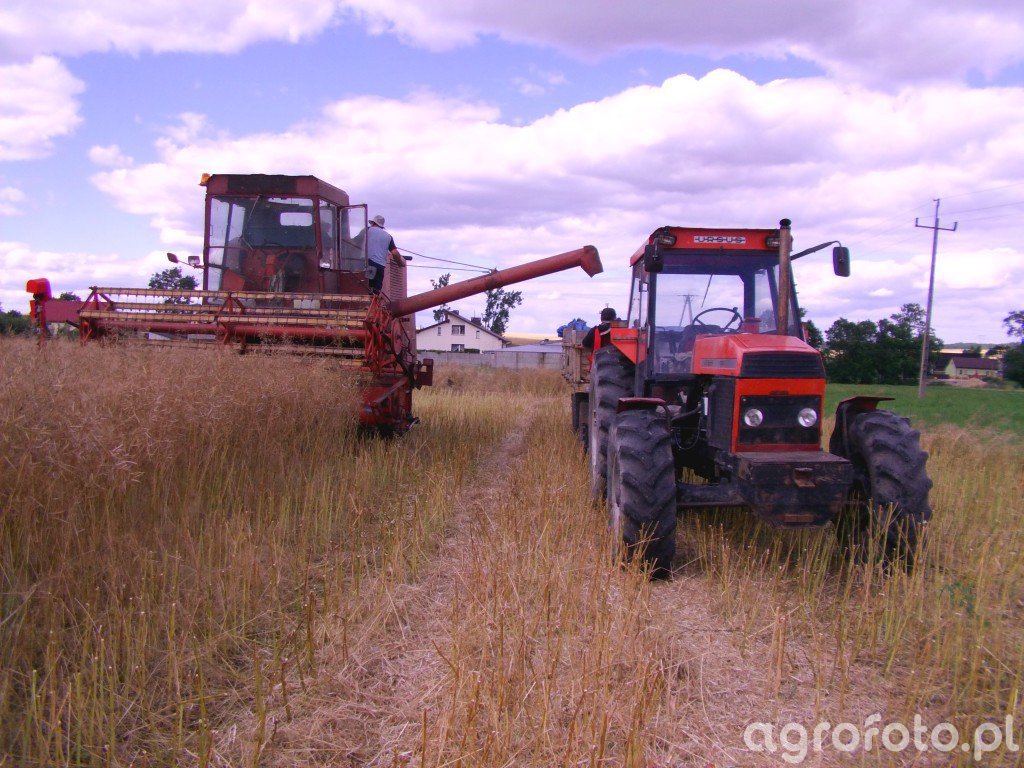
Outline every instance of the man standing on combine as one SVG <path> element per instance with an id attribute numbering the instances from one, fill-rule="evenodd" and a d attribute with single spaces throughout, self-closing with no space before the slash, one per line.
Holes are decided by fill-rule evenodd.
<path id="1" fill-rule="evenodd" d="M 369 282 L 370 289 L 373 294 L 379 294 L 382 287 L 387 260 L 389 255 L 393 256 L 397 263 L 401 257 L 392 237 L 384 228 L 385 220 L 381 214 L 370 218 L 367 230 L 367 244 L 368 270 L 372 270 Z"/>

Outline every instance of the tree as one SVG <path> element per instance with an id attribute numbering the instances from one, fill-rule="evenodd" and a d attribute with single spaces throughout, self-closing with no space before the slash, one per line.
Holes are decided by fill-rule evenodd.
<path id="1" fill-rule="evenodd" d="M 76 294 L 72 292 L 65 291 L 60 294 L 57 298 L 62 301 L 71 301 L 82 302 L 83 300 Z"/>
<path id="2" fill-rule="evenodd" d="M 19 311 L 13 310 L 3 312 L 0 306 L 0 335 L 17 334 L 26 334 L 32 332 L 33 324 L 31 318 L 23 315 Z"/>
<path id="3" fill-rule="evenodd" d="M 506 291 L 502 287 L 486 291 L 486 303 L 482 322 L 493 332 L 499 335 L 504 334 L 510 315 L 510 311 L 522 303 L 522 293 L 518 291 Z"/>
<path id="4" fill-rule="evenodd" d="M 908 327 L 912 330 L 919 336 L 923 331 L 925 327 L 925 311 L 919 304 L 913 303 L 909 303 L 901 306 L 900 311 L 891 316 L 892 320 L 900 325 Z"/>
<path id="5" fill-rule="evenodd" d="M 1006 353 L 1004 357 L 1004 378 L 1024 386 L 1024 343 L 1012 346 Z"/>
<path id="6" fill-rule="evenodd" d="M 193 275 L 183 275 L 180 267 L 173 267 L 154 273 L 148 284 L 149 288 L 178 291 L 188 291 L 197 289 L 197 281 Z M 189 298 L 181 297 L 177 299 L 167 298 L 164 303 L 189 303 Z"/>
<path id="7" fill-rule="evenodd" d="M 831 380 L 846 383 L 872 383 L 899 384 L 916 380 L 919 370 L 924 318 L 924 310 L 918 304 L 904 304 L 898 312 L 876 323 L 869 321 L 853 322 L 840 317 L 827 332 L 827 343 L 824 355 L 826 370 Z M 929 359 L 933 364 L 941 351 L 942 341 L 930 333 L 929 340 Z"/>
<path id="8" fill-rule="evenodd" d="M 436 280 L 430 281 L 434 289 L 437 289 L 448 286 L 451 278 L 451 273 L 445 273 Z M 441 322 L 450 308 L 447 304 L 443 304 L 433 310 L 433 317 L 435 322 Z"/>
<path id="9" fill-rule="evenodd" d="M 801 321 L 804 327 L 806 340 L 809 345 L 820 351 L 824 348 L 824 338 L 820 330 L 812 320 L 806 319 L 806 309 L 800 307 L 799 312 Z"/>
<path id="10" fill-rule="evenodd" d="M 1004 378 L 1024 386 L 1024 310 L 1011 311 L 1004 319 L 1003 323 L 1009 336 L 1021 339 L 1021 343 L 1010 346 L 1004 354 Z"/>
<path id="11" fill-rule="evenodd" d="M 1007 330 L 1007 334 L 1012 337 L 1024 339 L 1024 310 L 1018 310 L 1010 312 L 1003 320 L 1003 323 Z"/>
<path id="12" fill-rule="evenodd" d="M 855 322 L 839 317 L 826 332 L 827 343 L 824 358 L 827 373 L 831 381 L 846 383 L 875 383 L 877 374 L 872 347 L 878 331 L 876 324 L 868 320 Z"/>

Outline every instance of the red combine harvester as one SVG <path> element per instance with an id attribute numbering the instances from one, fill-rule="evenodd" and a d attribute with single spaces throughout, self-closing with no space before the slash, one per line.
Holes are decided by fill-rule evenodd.
<path id="1" fill-rule="evenodd" d="M 791 255 L 790 220 L 782 220 L 778 229 L 712 229 L 663 227 L 653 232 L 631 258 L 632 286 L 627 317 L 598 336 L 591 369 L 579 344 L 583 331 L 566 332 L 566 376 L 575 386 L 572 403 L 575 426 L 590 455 L 592 488 L 596 496 L 606 495 L 611 526 L 626 555 L 643 559 L 655 575 L 667 575 L 674 554 L 677 515 L 710 508 L 745 508 L 774 527 L 819 527 L 833 521 L 843 541 L 864 553 L 870 531 L 878 532 L 881 558 L 909 560 L 931 514 L 925 453 L 907 419 L 877 407 L 887 397 L 859 396 L 839 402 L 827 452 L 822 446 L 825 375 L 821 354 L 805 342 L 791 271 L 791 261 L 832 245 L 835 274 L 849 276 L 849 251 L 831 241 Z"/>
<path id="2" fill-rule="evenodd" d="M 216 174 L 202 177 L 206 192 L 204 255 L 188 257 L 189 266 L 203 270 L 202 290 L 94 287 L 84 303 L 53 300 L 48 279 L 30 280 L 26 289 L 33 295 L 32 314 L 45 338 L 47 323 L 63 321 L 77 325 L 82 341 L 116 337 L 155 344 L 234 347 L 241 351 L 268 349 L 332 356 L 345 367 L 370 373 L 372 379 L 363 391 L 362 425 L 400 434 L 416 421 L 412 414 L 412 390 L 432 383 L 432 360 L 417 359 L 414 313 L 509 284 L 580 266 L 591 276 L 603 271 L 597 250 L 591 246 L 488 274 L 418 295 L 408 296 L 406 260 L 389 258 L 380 294 L 372 293 L 367 275 L 367 206 L 350 204 L 347 193 L 312 176 Z"/>

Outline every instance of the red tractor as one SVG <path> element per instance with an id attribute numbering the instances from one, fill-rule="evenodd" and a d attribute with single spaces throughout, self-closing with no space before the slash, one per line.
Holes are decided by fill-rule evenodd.
<path id="1" fill-rule="evenodd" d="M 402 433 L 413 424 L 412 390 L 432 383 L 432 361 L 417 359 L 414 313 L 502 286 L 579 266 L 592 276 L 603 270 L 596 249 L 591 246 L 499 271 L 411 297 L 407 295 L 406 258 L 389 257 L 379 294 L 370 289 L 367 253 L 367 206 L 351 204 L 345 192 L 312 176 L 218 174 L 202 178 L 206 191 L 204 256 L 190 256 L 187 264 L 202 271 L 202 290 L 179 290 L 94 287 L 84 303 L 52 300 L 48 279 L 30 280 L 26 289 L 33 295 L 32 314 L 45 338 L 48 323 L 64 321 L 77 325 L 82 341 L 113 337 L 152 343 L 231 346 L 241 351 L 266 349 L 332 356 L 343 366 L 371 374 L 363 394 L 362 425 L 389 433 Z"/>
<path id="2" fill-rule="evenodd" d="M 592 485 L 596 495 L 606 494 L 610 524 L 627 557 L 641 557 L 657 577 L 667 575 L 674 555 L 677 514 L 708 508 L 744 507 L 772 526 L 787 528 L 818 527 L 833 521 L 846 543 L 861 543 L 870 531 L 879 531 L 884 558 L 909 560 L 930 514 L 925 453 L 907 419 L 877 407 L 883 397 L 856 397 L 840 402 L 827 451 L 821 448 L 825 375 L 821 354 L 805 342 L 791 271 L 791 261 L 832 244 L 835 274 L 849 276 L 849 250 L 831 242 L 791 255 L 790 221 L 784 219 L 778 229 L 708 229 L 661 227 L 631 256 L 632 286 L 627 317 L 596 337 L 588 390 L 574 394 L 574 422 L 589 448 Z"/>

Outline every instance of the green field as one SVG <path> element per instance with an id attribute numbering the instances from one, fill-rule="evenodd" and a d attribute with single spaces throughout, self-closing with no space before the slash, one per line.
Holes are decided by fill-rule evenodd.
<path id="1" fill-rule="evenodd" d="M 857 395 L 878 395 L 895 398 L 882 406 L 909 417 L 919 426 L 935 426 L 948 423 L 968 428 L 1004 431 L 1024 435 L 1024 390 L 962 389 L 946 386 L 930 386 L 924 400 L 918 400 L 917 386 L 828 384 L 825 413 L 832 413 L 840 400 Z"/>

